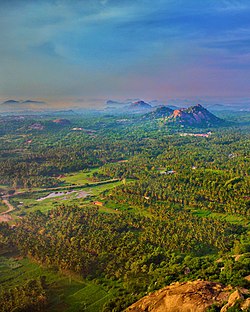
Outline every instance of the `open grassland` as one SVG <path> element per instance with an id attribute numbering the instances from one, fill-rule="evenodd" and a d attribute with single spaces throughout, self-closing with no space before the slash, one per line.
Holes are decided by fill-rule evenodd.
<path id="1" fill-rule="evenodd" d="M 93 168 L 95 169 L 84 170 L 78 171 L 80 172 L 71 173 L 64 175 L 59 178 L 63 183 L 63 185 L 67 186 L 68 185 L 81 185 L 87 183 L 95 182 L 97 180 L 93 177 L 93 173 L 97 172 L 99 168 Z"/>
<path id="2" fill-rule="evenodd" d="M 93 312 L 100 311 L 104 303 L 112 298 L 116 291 L 108 291 L 101 286 L 89 281 L 83 280 L 76 276 L 62 274 L 54 270 L 45 268 L 33 262 L 26 258 L 22 259 L 19 259 L 15 257 L 10 257 L 0 256 L 0 290 L 4 290 L 25 284 L 29 280 L 38 278 L 41 276 L 46 276 L 47 291 L 49 295 L 49 304 L 46 311 L 50 312 L 61 311 L 63 306 L 64 311 L 75 312 L 85 310 L 83 311 Z"/>

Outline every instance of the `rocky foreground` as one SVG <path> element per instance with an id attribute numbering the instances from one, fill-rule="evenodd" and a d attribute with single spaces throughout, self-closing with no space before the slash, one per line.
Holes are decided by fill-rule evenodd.
<path id="1" fill-rule="evenodd" d="M 239 306 L 239 311 L 249 311 L 250 307 L 250 298 L 245 298 L 249 291 L 245 289 L 234 289 L 230 286 L 226 287 L 218 283 L 197 280 L 199 281 L 176 283 L 173 284 L 146 296 L 126 309 L 126 312 L 193 312 L 201 312 L 209 310 L 209 307 L 215 305 L 220 308 L 220 312 L 226 312 L 229 308 Z"/>

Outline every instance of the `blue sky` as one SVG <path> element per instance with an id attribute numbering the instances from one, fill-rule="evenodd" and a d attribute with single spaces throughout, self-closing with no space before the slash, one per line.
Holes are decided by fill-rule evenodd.
<path id="1" fill-rule="evenodd" d="M 59 99 L 71 100 L 88 99 L 127 98 L 162 99 L 174 96 L 188 97 L 193 96 L 250 96 L 250 2 L 229 0 L 116 0 L 58 0 L 46 1 L 16 0 L 0 1 L 0 36 L 1 40 L 0 51 L 0 98 L 43 98 L 53 101 Z"/>

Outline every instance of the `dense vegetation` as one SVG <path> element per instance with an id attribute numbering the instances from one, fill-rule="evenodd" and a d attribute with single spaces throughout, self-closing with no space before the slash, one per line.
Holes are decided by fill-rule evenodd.
<path id="1" fill-rule="evenodd" d="M 14 287 L 16 288 L 9 289 L 0 293 L 1 311 L 5 312 L 12 311 L 17 311 L 18 306 L 18 311 L 22 312 L 29 311 L 42 311 L 46 310 L 47 300 L 45 288 L 45 281 L 42 276 L 38 280 L 29 280 L 25 285 Z"/>
<path id="2" fill-rule="evenodd" d="M 128 214 L 100 214 L 95 207 L 85 210 L 74 207 L 67 207 L 63 206 L 52 210 L 46 215 L 38 212 L 20 221 L 19 226 L 15 229 L 12 242 L 26 255 L 30 255 L 43 263 L 55 264 L 64 269 L 71 269 L 85 276 L 91 275 L 97 277 L 103 272 L 109 277 L 119 277 L 129 272 L 131 266 L 135 267 L 138 261 L 152 253 L 157 258 L 156 249 L 163 258 L 165 253 L 173 252 L 199 254 L 208 250 L 228 251 L 237 235 L 242 233 L 243 229 L 212 219 L 206 220 L 180 212 L 166 212 L 161 219 L 141 217 Z M 148 267 L 152 263 L 148 259 Z"/>
<path id="3" fill-rule="evenodd" d="M 2 117 L 0 125 L 1 141 L 0 168 L 1 172 L 0 181 L 2 191 L 16 207 L 16 214 L 27 215 L 21 219 L 16 219 L 14 227 L 2 222 L 0 229 L 0 242 L 1 254 L 5 255 L 4 250 L 18 249 L 19 253 L 46 267 L 52 267 L 64 272 L 73 272 L 82 277 L 108 288 L 117 289 L 115 297 L 103 304 L 103 311 L 122 311 L 126 306 L 146 293 L 162 287 L 174 281 L 200 278 L 234 285 L 248 287 L 245 277 L 249 274 L 250 259 L 249 224 L 250 190 L 249 167 L 249 127 L 247 123 L 230 127 L 202 130 L 207 136 L 193 136 L 201 130 L 189 128 L 185 129 L 173 124 L 167 126 L 162 119 L 146 120 L 138 116 L 91 115 L 85 116 L 69 116 L 71 124 L 63 125 L 53 123 L 51 116 L 35 117 Z M 101 201 L 99 210 L 89 199 L 73 199 L 74 205 L 64 204 L 40 204 L 41 210 L 29 214 L 29 207 L 39 196 L 35 194 L 52 187 L 66 188 L 68 184 L 60 176 L 83 169 L 87 171 L 97 167 L 89 174 L 101 191 L 92 193 L 93 200 Z M 11 286 L 0 293 L 6 304 L 5 311 L 10 311 L 15 307 L 37 311 L 49 308 L 51 285 L 38 278 L 26 282 L 16 287 Z M 119 178 L 119 184 L 110 187 L 102 182 Z M 90 187 L 91 183 L 82 179 L 85 175 L 81 172 L 78 184 Z M 20 208 L 17 203 L 26 198 L 29 205 Z M 243 254 L 238 261 L 234 260 L 233 254 Z M 30 297 L 30 284 L 35 290 Z M 207 211 L 212 218 L 206 216 Z"/>

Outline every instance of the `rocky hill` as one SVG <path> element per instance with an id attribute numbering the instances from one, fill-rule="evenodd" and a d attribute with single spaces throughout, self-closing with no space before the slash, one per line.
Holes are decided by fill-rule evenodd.
<path id="1" fill-rule="evenodd" d="M 226 287 L 218 283 L 198 280 L 197 281 L 189 282 L 175 283 L 162 289 L 148 295 L 138 301 L 125 310 L 125 312 L 200 312 L 205 312 L 210 306 L 216 305 L 217 307 L 216 311 L 226 312 L 229 308 L 238 306 L 240 311 L 249 311 L 250 305 L 250 298 L 245 299 L 243 295 L 247 295 L 248 291 L 244 289 L 238 290 L 239 289 L 234 289 L 230 286 Z"/>
<path id="2" fill-rule="evenodd" d="M 188 108 L 175 109 L 175 110 L 171 109 L 170 107 L 164 106 L 159 107 L 143 116 L 143 119 L 152 119 L 165 118 L 166 122 L 179 124 L 187 126 L 202 127 L 207 127 L 212 126 L 221 125 L 225 124 L 225 121 L 217 117 L 207 110 L 202 105 L 198 104 L 199 105 L 192 106 Z M 144 101 L 139 101 L 142 102 Z"/>
<path id="3" fill-rule="evenodd" d="M 144 115 L 144 118 L 152 119 L 163 118 L 168 117 L 173 114 L 173 109 L 170 108 L 165 106 L 160 107 L 156 108 L 157 109 L 153 111 Z"/>
<path id="4" fill-rule="evenodd" d="M 190 108 L 185 108 L 174 110 L 172 115 L 168 118 L 168 122 L 173 122 L 189 126 L 210 126 L 221 125 L 225 122 L 223 120 L 217 117 L 210 112 L 201 105 L 199 103 L 198 105 L 189 107 Z"/>

